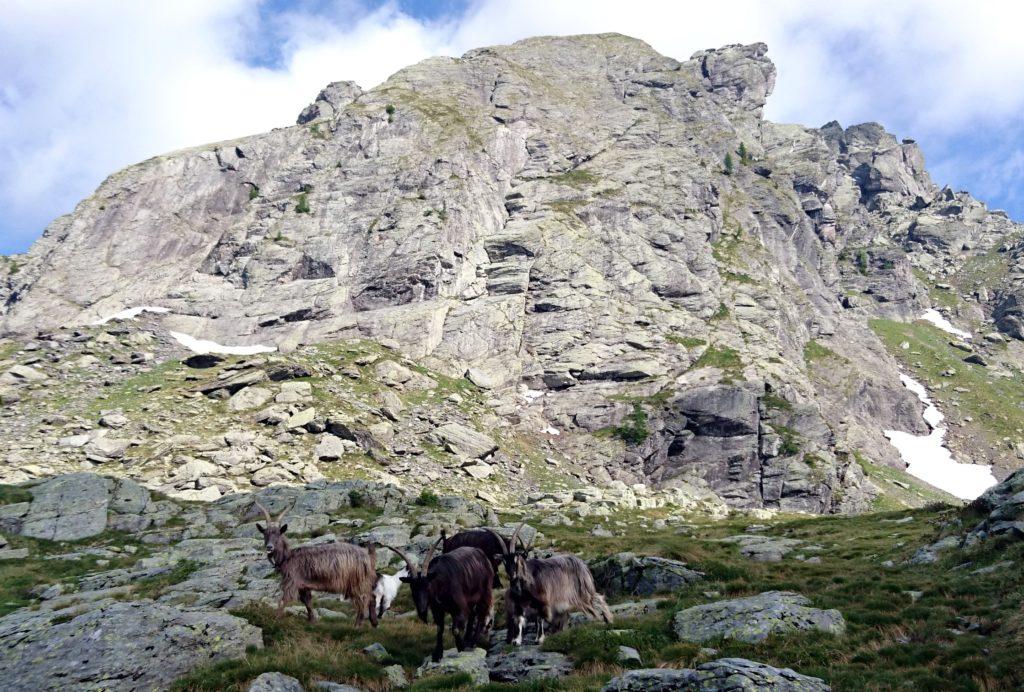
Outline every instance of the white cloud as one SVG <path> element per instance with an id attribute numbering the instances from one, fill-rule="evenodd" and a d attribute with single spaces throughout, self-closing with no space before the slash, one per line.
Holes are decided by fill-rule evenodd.
<path id="1" fill-rule="evenodd" d="M 532 35 L 616 31 L 641 37 L 663 53 L 682 59 L 699 49 L 737 42 L 766 41 L 781 74 L 766 113 L 773 119 L 819 125 L 835 117 L 844 124 L 877 119 L 901 135 L 917 137 L 925 146 L 974 127 L 1021 129 L 1024 104 L 1024 57 L 1017 35 L 1024 8 L 1014 3 L 969 3 L 933 0 L 840 2 L 727 0 L 699 5 L 693 3 L 523 0 L 477 0 L 463 16 L 434 24 L 409 18 L 390 3 L 370 12 L 353 0 L 333 4 L 330 13 L 312 16 L 297 8 L 259 26 L 259 0 L 177 0 L 173 3 L 135 3 L 122 0 L 5 0 L 0 7 L 0 210 L 0 233 L 24 233 L 22 240 L 0 237 L 0 249 L 21 246 L 57 213 L 65 211 L 115 169 L 159 152 L 288 125 L 326 82 L 348 78 L 370 87 L 401 67 L 434 54 L 457 55 L 476 46 L 509 42 Z M 254 66 L 243 60 L 272 37 L 281 43 L 281 60 L 272 67 Z M 961 168 L 939 162 L 938 169 L 956 177 Z M 1012 178 L 1000 182 L 995 193 L 1021 182 Z"/>

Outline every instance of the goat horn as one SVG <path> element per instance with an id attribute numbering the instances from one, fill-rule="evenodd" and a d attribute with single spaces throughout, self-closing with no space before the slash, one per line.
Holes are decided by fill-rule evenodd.
<path id="1" fill-rule="evenodd" d="M 510 551 L 508 544 L 503 536 L 499 533 L 493 529 L 489 528 L 485 528 L 485 530 L 492 534 L 498 539 L 502 549 L 504 555 L 508 555 Z"/>
<path id="2" fill-rule="evenodd" d="M 254 499 L 255 506 L 261 510 L 265 517 L 268 524 L 273 523 L 273 520 L 269 512 L 261 503 Z"/>
<path id="3" fill-rule="evenodd" d="M 381 546 L 392 551 L 404 560 L 407 566 L 410 576 L 416 576 L 417 571 L 413 563 L 405 552 L 397 548 L 381 543 Z"/>
<path id="4" fill-rule="evenodd" d="M 519 524 L 512 535 L 510 542 L 510 546 L 515 547 L 517 539 L 519 538 L 519 534 L 521 530 L 525 524 L 525 521 Z"/>
<path id="5" fill-rule="evenodd" d="M 422 565 L 422 572 L 426 574 L 431 560 L 437 547 L 440 545 L 442 539 L 440 537 L 429 550 L 424 557 Z"/>

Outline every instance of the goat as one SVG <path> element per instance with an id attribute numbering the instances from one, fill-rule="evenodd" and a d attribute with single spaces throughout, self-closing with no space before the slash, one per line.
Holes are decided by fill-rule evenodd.
<path id="1" fill-rule="evenodd" d="M 436 645 L 431 655 L 434 662 L 440 661 L 443 654 L 443 633 L 446 615 L 452 615 L 452 631 L 458 651 L 473 647 L 491 624 L 492 610 L 492 587 L 494 572 L 490 559 L 478 548 L 462 547 L 432 558 L 442 539 L 438 540 L 425 555 L 419 570 L 402 550 L 387 546 L 405 561 L 409 574 L 399 580 L 409 584 L 419 619 L 428 623 L 428 613 L 432 615 L 437 627 Z"/>
<path id="2" fill-rule="evenodd" d="M 527 616 L 535 615 L 538 628 L 538 643 L 542 643 L 545 637 L 544 624 L 549 624 L 552 633 L 560 631 L 566 623 L 571 612 L 580 611 L 595 619 L 599 617 L 609 624 L 614 620 L 603 597 L 596 590 L 592 574 L 584 562 L 574 555 L 558 555 L 543 559 L 529 557 L 529 544 L 517 547 L 517 540 L 523 524 L 519 524 L 508 543 L 495 531 L 495 537 L 501 538 L 503 563 L 509 580 L 505 612 L 509 614 L 507 640 L 511 643 L 521 644 Z"/>
<path id="3" fill-rule="evenodd" d="M 378 618 L 382 617 L 390 607 L 397 595 L 401 582 L 401 577 L 408 576 L 409 572 L 407 567 L 404 567 L 393 575 L 382 574 L 378 574 L 374 590 L 375 604 Z"/>
<path id="4" fill-rule="evenodd" d="M 502 588 L 499 572 L 504 541 L 492 531 L 485 529 L 475 529 L 460 532 L 448 539 L 443 529 L 441 534 L 442 540 L 442 553 L 448 553 L 460 547 L 473 547 L 482 550 L 491 561 L 494 572 L 493 588 Z"/>
<path id="5" fill-rule="evenodd" d="M 286 604 L 299 600 L 305 605 L 309 622 L 318 618 L 312 606 L 312 591 L 336 593 L 352 601 L 356 612 L 356 624 L 360 625 L 367 614 L 374 628 L 378 623 L 373 594 L 376 577 L 376 552 L 372 542 L 365 548 L 347 543 L 328 543 L 291 548 L 285 536 L 288 524 L 280 524 L 287 510 L 283 511 L 275 520 L 259 502 L 254 503 L 266 517 L 266 527 L 256 524 L 257 529 L 263 534 L 267 558 L 281 577 L 282 594 L 278 607 L 279 614 Z"/>

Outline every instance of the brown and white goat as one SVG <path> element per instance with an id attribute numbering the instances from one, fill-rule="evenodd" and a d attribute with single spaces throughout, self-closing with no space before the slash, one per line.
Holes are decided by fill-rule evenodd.
<path id="1" fill-rule="evenodd" d="M 516 544 L 523 524 L 519 524 L 508 543 L 502 538 L 502 558 L 510 583 L 506 595 L 507 639 L 510 643 L 521 644 L 527 619 L 532 616 L 537 619 L 538 643 L 543 642 L 547 623 L 552 633 L 560 631 L 567 622 L 570 613 L 580 611 L 595 619 L 599 617 L 607 623 L 612 622 L 613 617 L 602 595 L 597 592 L 591 572 L 584 562 L 574 555 L 557 555 L 547 558 L 529 558 L 529 545 Z"/>
<path id="2" fill-rule="evenodd" d="M 492 530 L 484 529 L 471 529 L 473 530 L 462 531 L 448 538 L 443 530 L 441 534 L 442 540 L 442 553 L 448 553 L 460 547 L 473 547 L 482 550 L 490 560 L 495 573 L 493 585 L 494 588 L 501 588 L 502 584 L 499 575 L 499 570 L 501 563 L 502 548 L 504 544 L 503 539 Z"/>
<path id="3" fill-rule="evenodd" d="M 493 598 L 492 591 L 494 571 L 489 558 L 479 548 L 461 547 L 434 558 L 434 554 L 441 542 L 440 538 L 426 553 L 421 567 L 417 568 L 404 552 L 396 548 L 389 548 L 405 560 L 409 573 L 400 580 L 410 585 L 412 596 L 418 615 L 423 622 L 428 622 L 428 613 L 432 615 L 437 628 L 436 644 L 432 654 L 432 661 L 440 661 L 444 651 L 443 634 L 446 615 L 452 616 L 452 631 L 458 651 L 474 647 L 491 624 Z"/>
<path id="4" fill-rule="evenodd" d="M 263 534 L 267 557 L 280 576 L 282 593 L 278 608 L 279 612 L 289 603 L 299 600 L 305 605 L 309 622 L 318 618 L 312 606 L 312 591 L 319 591 L 339 594 L 353 603 L 358 626 L 368 614 L 372 626 L 377 627 L 378 621 L 373 592 L 377 576 L 375 568 L 376 552 L 372 542 L 365 548 L 348 543 L 327 543 L 291 548 L 285 536 L 287 525 L 281 523 L 287 509 L 274 519 L 260 503 L 254 502 L 266 517 L 266 527 L 256 524 L 257 529 Z"/>

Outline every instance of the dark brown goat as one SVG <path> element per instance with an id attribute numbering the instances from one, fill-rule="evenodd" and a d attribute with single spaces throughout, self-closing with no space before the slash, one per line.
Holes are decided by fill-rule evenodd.
<path id="1" fill-rule="evenodd" d="M 529 544 L 518 548 L 517 539 L 523 524 L 519 525 L 508 543 L 502 538 L 502 558 L 509 580 L 506 602 L 508 641 L 521 644 L 527 616 L 533 615 L 537 619 L 538 643 L 543 642 L 545 622 L 553 633 L 563 629 L 571 612 L 582 611 L 592 618 L 602 618 L 607 624 L 613 621 L 612 615 L 603 597 L 596 590 L 592 574 L 584 562 L 574 555 L 559 555 L 542 559 L 529 557 Z"/>
<path id="2" fill-rule="evenodd" d="M 491 530 L 483 529 L 475 529 L 466 531 L 462 531 L 449 538 L 442 530 L 442 553 L 448 553 L 460 547 L 473 547 L 482 550 L 491 562 L 494 570 L 493 588 L 501 588 L 502 584 L 499 575 L 499 570 L 502 560 L 504 541 Z"/>
<path id="3" fill-rule="evenodd" d="M 317 616 L 312 606 L 312 591 L 336 593 L 351 601 L 355 609 L 357 626 L 361 624 L 367 614 L 374 628 L 378 623 L 373 592 L 376 581 L 376 553 L 372 542 L 365 548 L 347 543 L 328 543 L 291 548 L 285 536 L 288 524 L 280 524 L 287 509 L 274 520 L 264 506 L 256 502 L 256 506 L 264 513 L 267 521 L 266 527 L 256 524 L 258 530 L 263 534 L 266 552 L 269 560 L 281 577 L 282 596 L 277 610 L 282 611 L 286 604 L 299 600 L 305 605 L 309 622 L 316 620 Z"/>
<path id="4" fill-rule="evenodd" d="M 409 572 L 401 581 L 409 584 L 418 615 L 423 622 L 428 622 L 428 613 L 432 614 L 437 627 L 436 644 L 431 656 L 433 661 L 440 661 L 444 652 L 443 637 L 445 617 L 451 615 L 456 648 L 460 651 L 474 647 L 491 624 L 493 599 L 492 588 L 494 572 L 489 558 L 479 548 L 461 547 L 434 558 L 434 553 L 443 539 L 439 539 L 426 553 L 421 567 L 417 568 L 404 552 L 396 548 L 390 548 L 406 562 Z"/>

